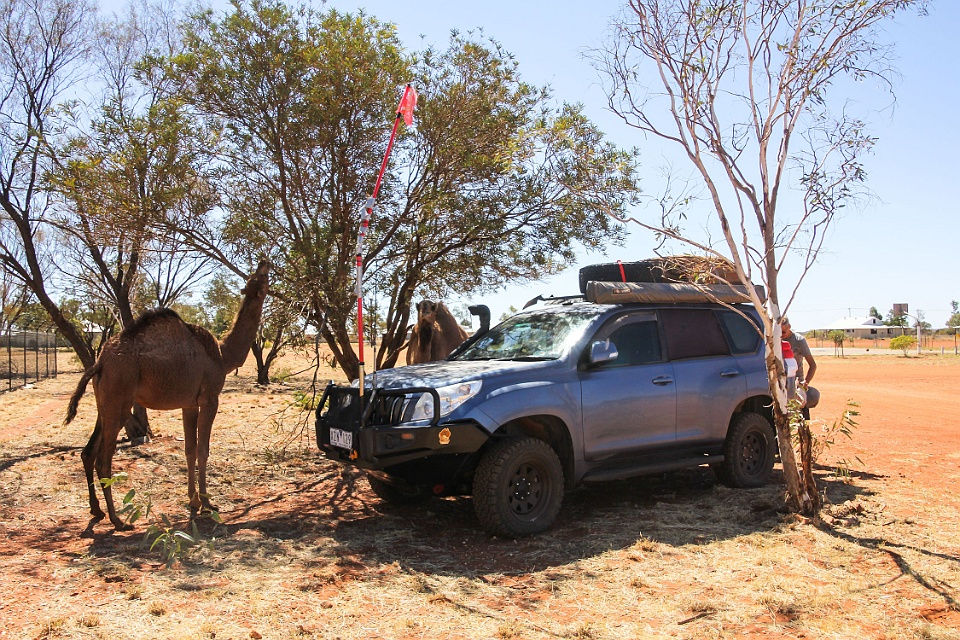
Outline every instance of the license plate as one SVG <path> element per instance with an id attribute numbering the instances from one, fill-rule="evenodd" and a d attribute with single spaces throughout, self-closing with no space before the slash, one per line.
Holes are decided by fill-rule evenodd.
<path id="1" fill-rule="evenodd" d="M 353 436 L 352 432 L 334 428 L 330 428 L 330 445 L 340 447 L 346 449 L 352 449 L 352 442 Z"/>

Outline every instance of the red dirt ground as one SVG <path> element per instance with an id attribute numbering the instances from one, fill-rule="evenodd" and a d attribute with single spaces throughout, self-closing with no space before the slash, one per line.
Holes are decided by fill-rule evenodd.
<path id="1" fill-rule="evenodd" d="M 76 451 L 85 430 L 71 425 L 68 432 L 59 425 L 76 373 L 0 396 L 0 466 L 3 494 L 0 517 L 0 638 L 102 637 L 91 620 L 91 631 L 50 629 L 51 606 L 76 619 L 116 594 L 117 583 L 144 584 L 162 565 L 153 557 L 112 569 L 109 556 L 141 533 L 102 535 L 110 526 L 100 522 L 95 537 L 79 537 L 87 522 Z M 814 417 L 838 417 L 849 398 L 859 403 L 858 425 L 851 440 L 841 438 L 821 460 L 826 466 L 841 460 L 851 461 L 854 482 L 866 486 L 883 504 L 882 518 L 914 526 L 917 540 L 938 528 L 959 531 L 960 496 L 954 489 L 960 481 L 960 359 L 946 357 L 906 358 L 888 355 L 840 358 L 820 356 L 816 382 L 823 395 Z M 280 534 L 268 526 L 299 528 L 296 517 L 318 522 L 333 518 L 326 531 L 348 531 L 376 514 L 377 501 L 365 489 L 343 500 L 334 495 L 321 510 L 309 492 L 321 486 L 334 493 L 341 488 L 317 462 L 305 461 L 300 476 L 278 479 L 295 490 L 280 497 L 271 483 L 269 464 L 264 465 L 264 478 L 223 510 L 232 525 L 233 542 Z M 960 637 L 957 584 L 924 584 L 922 575 L 916 583 L 947 596 L 919 601 L 917 585 L 891 581 L 883 596 L 919 602 L 912 612 L 947 635 L 929 637 Z M 297 574 L 298 587 L 325 601 L 351 580 L 389 580 L 399 565 L 386 563 L 373 572 L 360 555 L 342 554 L 334 564 L 307 575 Z M 232 421 L 255 423 L 270 413 L 273 392 L 235 381 L 221 406 L 220 424 Z M 733 637 L 773 638 L 812 637 L 791 628 L 795 614 L 786 606 L 743 623 Z M 537 611 L 542 602 L 556 596 L 556 590 L 540 576 L 535 581 L 522 574 L 491 577 L 497 589 L 528 590 L 519 608 Z M 900 575 L 905 573 L 898 546 L 882 546 L 883 554 L 864 553 L 845 569 L 849 574 Z M 469 565 L 473 554 L 496 555 L 503 543 L 474 532 L 474 522 L 466 522 L 451 534 L 482 546 L 450 549 L 453 559 Z M 550 534 L 560 547 L 577 546 L 595 524 L 582 525 L 568 518 Z M 175 438 L 177 417 L 167 414 L 153 425 L 164 433 L 158 453 L 176 457 L 183 445 Z M 149 457 L 127 458 L 122 467 L 131 474 L 168 473 Z M 575 625 L 581 608 L 577 600 L 567 600 L 548 610 Z M 693 634 L 696 625 L 715 613 L 697 605 L 681 624 Z M 889 637 L 877 623 L 863 622 L 860 637 Z M 960 562 L 960 540 L 937 552 L 951 562 Z M 106 558 L 96 571 L 77 572 L 76 565 L 92 557 Z M 690 585 L 663 578 L 661 589 L 681 595 Z M 810 542 L 798 539 L 799 551 L 822 563 Z M 880 621 L 885 607 L 902 616 L 901 605 L 884 601 L 876 604 Z M 568 637 L 601 638 L 603 634 L 575 628 Z M 430 595 L 432 606 L 451 605 L 446 595 Z M 834 511 L 825 520 L 842 523 L 850 514 Z M 428 536 L 430 522 L 405 523 Z M 444 518 L 461 508 L 456 504 L 439 508 Z M 585 498 L 604 507 L 602 491 Z M 599 508 L 572 500 L 571 510 Z M 171 483 L 182 494 L 183 478 L 173 477 Z M 230 588 L 207 580 L 203 589 Z M 459 637 L 480 637 L 463 628 Z M 91 422 L 90 406 L 81 418 Z M 211 631 L 202 637 L 228 637 Z M 506 631 L 497 636 L 521 638 Z M 260 637 L 263 628 L 245 637 Z M 503 556 L 504 573 L 511 560 Z M 183 497 L 171 495 L 173 505 Z"/>

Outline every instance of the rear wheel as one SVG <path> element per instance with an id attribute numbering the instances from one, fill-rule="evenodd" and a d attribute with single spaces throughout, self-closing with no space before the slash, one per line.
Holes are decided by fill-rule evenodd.
<path id="1" fill-rule="evenodd" d="M 563 474 L 559 458 L 549 444 L 536 438 L 526 437 L 500 441 L 492 446 L 480 460 L 473 480 L 473 498 L 476 515 L 484 528 L 491 533 L 507 537 L 519 537 L 540 532 L 552 525 L 559 511 L 563 496 Z"/>
<path id="2" fill-rule="evenodd" d="M 733 487 L 761 487 L 768 481 L 773 467 L 776 450 L 775 433 L 768 420 L 757 413 L 745 412 L 736 415 L 732 420 L 724 446 L 724 460 L 720 469 L 720 478 L 726 484 Z"/>

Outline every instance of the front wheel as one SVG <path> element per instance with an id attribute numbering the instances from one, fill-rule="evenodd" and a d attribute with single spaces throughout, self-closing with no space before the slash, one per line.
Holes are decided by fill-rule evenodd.
<path id="1" fill-rule="evenodd" d="M 758 487 L 766 484 L 772 471 L 776 450 L 775 433 L 768 420 L 759 414 L 751 412 L 745 412 L 736 415 L 732 420 L 724 446 L 724 460 L 720 469 L 720 478 L 726 485 L 734 487 Z"/>
<path id="2" fill-rule="evenodd" d="M 546 442 L 532 437 L 501 440 L 482 456 L 475 473 L 473 483 L 473 497 L 475 512 L 482 526 L 490 533 L 507 537 L 519 537 L 541 532 L 550 527 L 559 512 L 563 496 L 563 472 L 558 456 Z"/>

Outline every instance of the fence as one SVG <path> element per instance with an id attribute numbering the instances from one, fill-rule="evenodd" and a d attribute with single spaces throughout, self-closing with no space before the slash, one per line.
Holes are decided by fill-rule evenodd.
<path id="1" fill-rule="evenodd" d="M 22 387 L 32 381 L 38 381 L 42 378 L 57 377 L 57 347 L 56 334 L 47 332 L 31 331 L 23 331 L 10 328 L 0 338 L 0 392 Z M 5 378 L 6 386 L 2 383 Z"/>

